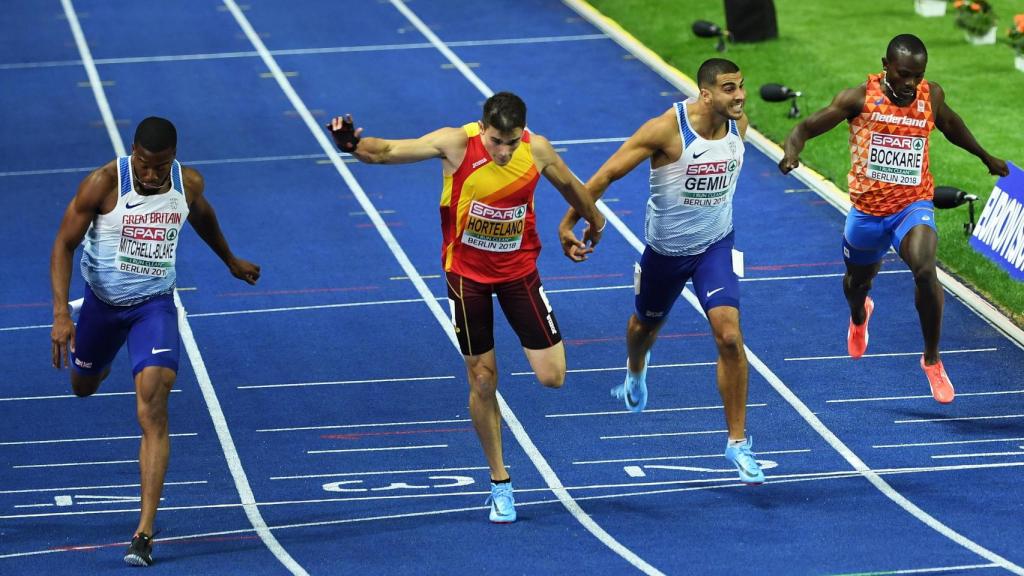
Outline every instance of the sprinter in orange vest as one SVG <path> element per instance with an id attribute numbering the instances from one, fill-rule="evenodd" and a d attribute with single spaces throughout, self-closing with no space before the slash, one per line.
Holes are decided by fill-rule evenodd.
<path id="1" fill-rule="evenodd" d="M 849 123 L 852 166 L 847 178 L 852 207 L 847 217 L 842 246 L 847 270 L 842 286 L 851 311 L 848 333 L 848 353 L 854 360 L 864 355 L 868 342 L 868 322 L 875 306 L 868 293 L 890 244 L 912 271 L 916 286 L 915 300 L 924 339 L 924 352 L 920 362 L 936 401 L 945 404 L 954 401 L 954 389 L 940 360 L 939 345 L 944 295 L 936 275 L 937 232 L 934 221 L 934 183 L 929 164 L 928 137 L 936 126 L 950 142 L 976 155 L 993 175 L 1007 176 L 1007 162 L 991 155 L 977 142 L 961 118 L 946 104 L 944 90 L 936 83 L 923 79 L 927 63 L 927 49 L 918 37 L 904 33 L 892 39 L 882 60 L 883 72 L 869 75 L 865 84 L 839 92 L 830 105 L 807 118 L 793 129 L 785 141 L 785 154 L 778 167 L 784 174 L 799 166 L 799 156 L 807 140 L 823 134 L 845 120 Z"/>

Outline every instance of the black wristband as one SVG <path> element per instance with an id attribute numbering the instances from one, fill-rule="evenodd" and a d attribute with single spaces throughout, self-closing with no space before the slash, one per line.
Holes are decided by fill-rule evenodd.
<path id="1" fill-rule="evenodd" d="M 360 138 L 355 135 L 354 125 L 351 121 L 343 120 L 342 125 L 339 129 L 330 131 L 336 145 L 341 151 L 350 153 L 354 151 L 358 145 Z"/>

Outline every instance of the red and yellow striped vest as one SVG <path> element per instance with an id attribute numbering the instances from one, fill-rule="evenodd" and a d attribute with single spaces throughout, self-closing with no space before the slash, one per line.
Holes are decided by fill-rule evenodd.
<path id="1" fill-rule="evenodd" d="M 507 166 L 496 165 L 485 148 L 481 136 L 481 124 L 475 122 L 462 126 L 469 138 L 463 162 L 453 174 L 445 177 L 440 207 L 443 238 L 442 261 L 444 269 L 483 283 L 497 283 L 517 279 L 534 271 L 541 244 L 535 228 L 534 191 L 540 177 L 532 154 L 529 131 L 524 130 L 521 141 Z"/>

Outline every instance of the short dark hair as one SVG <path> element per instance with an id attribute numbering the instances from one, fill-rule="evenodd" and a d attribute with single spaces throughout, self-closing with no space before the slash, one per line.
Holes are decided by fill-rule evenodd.
<path id="1" fill-rule="evenodd" d="M 177 136 L 175 127 L 168 119 L 152 116 L 146 118 L 138 124 L 134 137 L 134 144 L 154 153 L 176 148 Z"/>
<path id="2" fill-rule="evenodd" d="M 503 134 L 518 128 L 526 128 L 526 105 L 520 97 L 510 92 L 499 92 L 488 98 L 483 107 L 482 121 L 485 127 L 493 127 Z"/>
<path id="3" fill-rule="evenodd" d="M 716 85 L 717 78 L 720 74 L 735 73 L 740 71 L 740 68 L 733 62 L 729 60 L 720 58 L 711 58 L 703 62 L 700 67 L 697 75 L 699 88 L 710 88 Z"/>
<path id="4" fill-rule="evenodd" d="M 892 60 L 902 54 L 906 54 L 912 56 L 923 56 L 927 61 L 927 51 L 923 42 L 917 36 L 910 34 L 901 34 L 894 37 L 887 46 L 886 55 L 887 60 Z"/>

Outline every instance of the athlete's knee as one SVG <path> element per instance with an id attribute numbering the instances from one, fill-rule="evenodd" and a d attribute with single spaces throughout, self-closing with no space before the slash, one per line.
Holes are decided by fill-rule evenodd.
<path id="1" fill-rule="evenodd" d="M 930 286 L 937 285 L 938 279 L 936 267 L 934 262 L 926 262 L 911 267 L 911 269 L 915 282 L 919 287 L 924 286 Z"/>
<path id="2" fill-rule="evenodd" d="M 166 402 L 154 401 L 147 402 L 139 402 L 137 406 L 137 418 L 140 425 L 144 431 L 151 432 L 163 432 L 167 430 L 168 424 L 168 414 Z"/>
<path id="3" fill-rule="evenodd" d="M 566 372 L 564 366 L 561 370 L 557 369 L 541 370 L 537 371 L 536 376 L 539 382 L 546 387 L 556 389 L 563 386 L 565 379 Z"/>
<path id="4" fill-rule="evenodd" d="M 487 365 L 478 365 L 469 368 L 469 377 L 471 392 L 478 395 L 488 395 L 493 396 L 497 387 L 497 381 L 496 372 Z"/>
<path id="5" fill-rule="evenodd" d="M 729 326 L 715 332 L 715 337 L 716 345 L 720 355 L 725 356 L 736 357 L 742 354 L 743 350 L 743 342 L 742 335 L 738 326 Z"/>
<path id="6" fill-rule="evenodd" d="M 98 389 L 107 372 L 99 375 L 86 375 L 75 372 L 71 372 L 71 384 L 73 393 L 79 397 L 87 397 L 95 393 Z"/>

